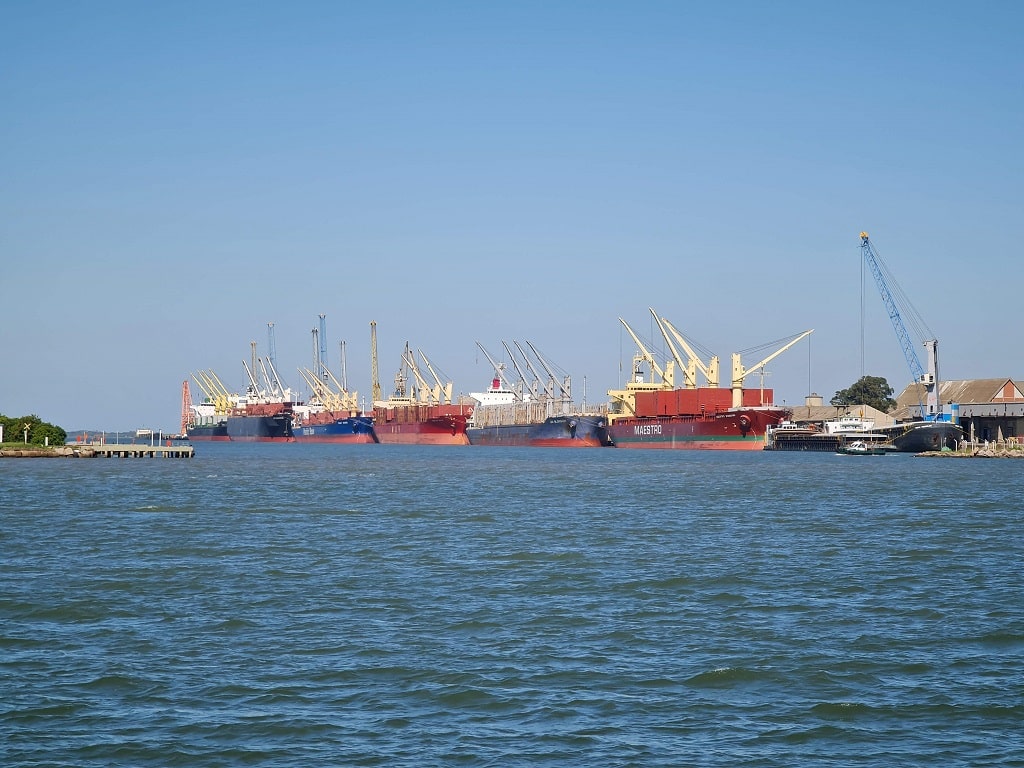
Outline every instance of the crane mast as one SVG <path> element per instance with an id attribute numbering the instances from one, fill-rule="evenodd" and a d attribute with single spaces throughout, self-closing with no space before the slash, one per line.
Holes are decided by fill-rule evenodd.
<path id="1" fill-rule="evenodd" d="M 873 276 L 890 320 L 898 339 L 911 374 L 916 384 L 924 386 L 926 395 L 923 403 L 919 402 L 923 418 L 933 420 L 941 418 L 942 407 L 938 397 L 939 380 L 938 373 L 937 339 L 932 338 L 926 340 L 922 343 L 928 353 L 928 372 L 925 371 L 918 357 L 895 300 L 887 282 L 879 259 L 869 239 L 868 233 L 860 232 L 861 247 L 863 258 Z"/>
<path id="2" fill-rule="evenodd" d="M 326 344 L 326 338 L 325 317 L 325 313 L 319 313 L 319 339 L 318 362 L 318 368 L 317 373 L 322 381 L 327 381 L 326 370 L 327 359 Z"/>
<path id="3" fill-rule="evenodd" d="M 371 389 L 372 402 L 375 403 L 381 400 L 381 390 L 379 378 L 377 348 L 376 321 L 370 321 L 371 337 L 370 341 L 371 347 L 371 379 L 372 391 Z"/>

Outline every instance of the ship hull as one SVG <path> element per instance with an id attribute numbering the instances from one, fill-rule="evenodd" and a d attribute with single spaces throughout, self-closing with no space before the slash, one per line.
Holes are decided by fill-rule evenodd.
<path id="1" fill-rule="evenodd" d="M 380 443 L 387 444 L 459 445 L 469 445 L 465 419 L 441 417 L 413 423 L 396 423 L 375 425 L 375 432 Z"/>
<path id="2" fill-rule="evenodd" d="M 294 442 L 295 438 L 292 431 L 290 415 L 282 413 L 270 416 L 245 415 L 235 416 L 229 416 L 227 420 L 227 431 L 229 439 L 233 442 Z"/>
<path id="3" fill-rule="evenodd" d="M 380 442 L 375 435 L 372 418 L 368 417 L 347 417 L 320 424 L 314 424 L 306 423 L 298 427 L 293 427 L 293 434 L 296 442 L 321 443 L 365 444 Z"/>
<path id="4" fill-rule="evenodd" d="M 788 411 L 774 408 L 742 408 L 716 413 L 688 415 L 631 417 L 617 419 L 607 428 L 614 447 L 632 449 L 715 450 L 763 450 L 765 446 L 765 435 L 767 428 L 775 426 L 788 416 Z"/>
<path id="5" fill-rule="evenodd" d="M 888 438 L 887 449 L 896 452 L 909 452 L 918 453 L 954 449 L 964 436 L 962 428 L 951 422 L 915 422 L 906 424 L 898 424 L 882 430 Z"/>
<path id="6" fill-rule="evenodd" d="M 471 445 L 504 446 L 529 446 L 530 434 L 533 424 L 500 424 L 483 427 L 477 427 L 467 428 L 467 435 Z"/>
<path id="7" fill-rule="evenodd" d="M 230 438 L 228 434 L 226 422 L 220 422 L 213 424 L 196 425 L 187 428 L 186 433 L 187 438 L 191 441 L 200 442 L 229 442 Z"/>
<path id="8" fill-rule="evenodd" d="M 531 429 L 529 436 L 529 445 L 536 447 L 602 447 L 609 444 L 607 421 L 603 416 L 583 415 L 551 417 Z"/>
<path id="9" fill-rule="evenodd" d="M 379 406 L 374 408 L 374 431 L 380 444 L 457 445 L 470 445 L 467 433 L 467 420 L 472 414 L 472 408 L 455 405 L 399 405 L 390 407 Z"/>
<path id="10" fill-rule="evenodd" d="M 550 447 L 580 448 L 585 447 L 602 447 L 610 444 L 605 417 L 588 416 L 563 416 L 551 417 L 540 423 L 528 424 L 502 424 L 483 427 L 473 427 L 466 429 L 471 445 Z"/>

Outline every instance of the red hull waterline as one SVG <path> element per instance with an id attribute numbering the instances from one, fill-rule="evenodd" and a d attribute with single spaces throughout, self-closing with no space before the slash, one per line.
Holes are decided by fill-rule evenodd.
<path id="1" fill-rule="evenodd" d="M 440 424 L 427 422 L 375 425 L 375 432 L 380 443 L 385 444 L 465 445 L 469 446 L 470 442 L 465 430 L 465 421 L 463 420 L 460 430 L 458 423 L 454 426 L 447 422 Z"/>
<path id="2" fill-rule="evenodd" d="M 445 405 L 402 405 L 395 407 L 374 407 L 374 431 L 379 442 L 383 444 L 460 445 L 470 445 L 466 429 L 468 417 L 472 415 L 472 407 Z"/>
<path id="3" fill-rule="evenodd" d="M 555 447 L 564 448 L 601 447 L 605 444 L 597 439 L 586 439 L 576 438 L 572 439 L 566 438 L 551 438 L 547 439 L 534 439 L 529 441 L 528 445 L 532 447 Z"/>

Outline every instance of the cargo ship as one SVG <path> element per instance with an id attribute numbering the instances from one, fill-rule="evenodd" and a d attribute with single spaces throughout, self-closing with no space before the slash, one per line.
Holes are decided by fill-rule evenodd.
<path id="1" fill-rule="evenodd" d="M 496 362 L 478 341 L 481 350 L 494 367 L 495 374 L 485 392 L 471 392 L 470 396 L 475 402 L 475 410 L 466 430 L 472 445 L 559 447 L 601 447 L 609 444 L 607 433 L 607 419 L 601 413 L 579 413 L 572 402 L 569 376 L 560 383 L 556 382 L 550 364 L 540 356 L 533 345 L 527 342 L 540 364 L 550 372 L 547 391 L 540 392 L 539 383 L 531 392 L 522 376 L 513 386 L 505 378 L 505 364 Z M 529 360 L 519 344 L 515 342 L 524 359 L 524 365 L 530 366 Z M 512 356 L 517 372 L 521 368 Z M 511 349 L 505 344 L 506 349 L 512 357 Z"/>
<path id="2" fill-rule="evenodd" d="M 964 438 L 964 429 L 951 421 L 933 420 L 918 420 L 920 421 L 900 422 L 877 430 L 886 436 L 885 448 L 890 451 L 919 453 L 924 452 L 941 451 L 945 449 L 953 450 Z"/>
<path id="3" fill-rule="evenodd" d="M 304 415 L 297 405 L 293 411 L 292 432 L 296 442 L 345 443 L 375 443 L 379 442 L 375 435 L 372 416 L 364 415 L 350 415 L 345 412 L 338 412 L 327 410 L 314 411 Z"/>
<path id="4" fill-rule="evenodd" d="M 606 416 L 592 414 L 547 417 L 542 422 L 516 423 L 499 423 L 476 426 L 471 420 L 467 428 L 467 434 L 471 445 L 553 447 L 601 447 L 611 445 L 608 433 Z"/>
<path id="5" fill-rule="evenodd" d="M 295 442 L 292 427 L 292 411 L 293 403 L 289 401 L 263 402 L 249 402 L 243 398 L 239 402 L 234 411 L 227 416 L 226 424 L 228 437 L 231 442 Z"/>
<path id="6" fill-rule="evenodd" d="M 543 422 L 531 428 L 528 438 L 530 447 L 603 447 L 611 445 L 606 417 L 598 414 L 574 414 L 549 417 Z"/>
<path id="7" fill-rule="evenodd" d="M 443 383 L 421 351 L 420 355 L 437 384 L 432 387 L 425 381 L 407 342 L 400 367 L 396 374 L 393 394 L 386 400 L 375 400 L 373 404 L 373 429 L 378 441 L 385 444 L 468 445 L 467 422 L 475 410 L 472 405 L 451 403 L 452 382 Z M 409 384 L 410 373 L 415 379 L 416 384 Z M 375 383 L 375 391 L 380 386 Z"/>
<path id="8" fill-rule="evenodd" d="M 472 414 L 472 405 L 419 404 L 414 402 L 401 402 L 397 397 L 374 404 L 373 413 L 373 429 L 379 443 L 388 444 L 465 445 L 470 444 L 466 429 L 467 420 Z"/>
<path id="9" fill-rule="evenodd" d="M 812 332 L 806 331 L 795 336 L 779 349 L 749 368 L 743 366 L 739 353 L 732 354 L 731 387 L 719 387 L 719 360 L 714 355 L 706 366 L 697 356 L 684 336 L 669 322 L 649 309 L 672 357 L 662 365 L 624 320 L 619 319 L 637 345 L 639 351 L 633 360 L 632 378 L 622 390 L 609 390 L 608 433 L 613 445 L 620 448 L 726 450 L 764 450 L 768 432 L 790 418 L 793 410 L 773 405 L 773 390 L 763 388 L 743 388 L 745 378 L 759 370 L 763 373 L 765 365 Z M 707 386 L 700 387 L 695 384 L 698 367 L 707 380 Z M 676 365 L 683 375 L 684 387 L 675 386 Z"/>
<path id="10" fill-rule="evenodd" d="M 731 406 L 733 393 L 727 388 L 701 387 L 697 388 L 635 393 L 635 415 L 616 417 L 607 428 L 613 446 L 620 448 L 748 450 L 764 450 L 766 432 L 790 417 L 792 410 L 768 404 L 774 394 L 769 389 L 743 390 L 740 407 Z"/>
<path id="11" fill-rule="evenodd" d="M 292 411 L 292 432 L 297 442 L 339 443 L 362 444 L 379 442 L 374 431 L 372 416 L 361 413 L 358 404 L 358 393 L 348 391 L 334 376 L 318 357 L 314 362 L 321 375 L 307 368 L 299 368 L 300 373 L 313 393 L 307 403 L 294 405 Z"/>
<path id="12" fill-rule="evenodd" d="M 230 440 L 227 429 L 227 416 L 219 412 L 215 404 L 210 402 L 204 402 L 191 405 L 191 416 L 185 428 L 184 433 L 189 440 L 203 442 L 226 442 Z"/>

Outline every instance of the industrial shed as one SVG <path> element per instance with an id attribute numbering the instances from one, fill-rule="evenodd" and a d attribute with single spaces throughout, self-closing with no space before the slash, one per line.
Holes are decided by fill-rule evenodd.
<path id="1" fill-rule="evenodd" d="M 940 381 L 939 398 L 945 412 L 950 413 L 952 404 L 958 405 L 958 413 L 954 415 L 969 441 L 992 441 L 1024 439 L 1024 382 L 1016 382 L 1012 379 L 970 379 L 962 380 Z M 920 413 L 920 403 L 924 397 L 924 387 L 912 383 L 897 398 L 897 406 L 891 414 L 900 419 L 916 418 Z"/>

